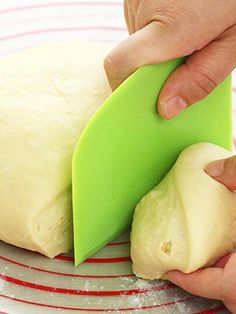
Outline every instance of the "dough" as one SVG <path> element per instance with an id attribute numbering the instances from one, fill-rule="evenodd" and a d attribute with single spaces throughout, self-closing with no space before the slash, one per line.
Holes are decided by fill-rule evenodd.
<path id="1" fill-rule="evenodd" d="M 166 272 L 172 270 L 179 270 L 186 273 L 194 271 L 204 266 L 212 265 L 221 257 L 234 249 L 236 242 L 236 194 L 206 174 L 204 170 L 206 165 L 213 160 L 225 158 L 233 155 L 222 148 L 210 143 L 201 143 L 190 146 L 182 152 L 174 166 L 160 183 L 140 201 L 135 210 L 131 236 L 131 257 L 133 261 L 133 270 L 137 276 L 148 279 L 157 279 L 163 277 Z"/>
<path id="2" fill-rule="evenodd" d="M 1 145 L 0 166 L 0 240 L 53 257 L 58 254 L 72 249 L 72 219 L 71 196 L 71 162 L 73 150 L 84 127 L 90 118 L 109 95 L 110 91 L 103 68 L 103 59 L 112 47 L 107 44 L 92 43 L 80 41 L 47 44 L 26 50 L 1 60 L 0 61 L 0 141 Z"/>

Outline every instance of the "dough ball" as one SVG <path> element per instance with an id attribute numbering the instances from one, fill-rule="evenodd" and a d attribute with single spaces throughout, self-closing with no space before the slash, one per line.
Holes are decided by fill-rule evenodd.
<path id="1" fill-rule="evenodd" d="M 106 55 L 112 47 L 107 44 L 101 44 L 82 41 L 74 41 L 45 44 L 16 54 L 0 60 L 0 140 L 1 144 L 0 167 L 0 239 L 14 245 L 42 253 L 50 257 L 72 249 L 72 216 L 71 193 L 71 161 L 74 148 L 83 129 L 90 118 L 109 95 L 110 91 L 103 68 L 103 61 Z"/>
<path id="2" fill-rule="evenodd" d="M 230 157 L 232 153 L 211 143 L 201 143 L 190 146 L 182 152 L 173 167 L 161 182 L 140 201 L 136 208 L 132 225 L 131 242 L 131 257 L 133 261 L 133 270 L 137 276 L 148 279 L 157 279 L 163 277 L 165 273 L 171 270 L 179 270 L 186 273 L 194 271 L 204 266 L 212 265 L 220 258 L 234 249 L 236 242 L 236 194 L 206 174 L 204 170 L 207 164 L 214 160 Z"/>

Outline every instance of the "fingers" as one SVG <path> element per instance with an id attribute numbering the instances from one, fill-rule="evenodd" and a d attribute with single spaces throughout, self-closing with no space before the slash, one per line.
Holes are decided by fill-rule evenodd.
<path id="1" fill-rule="evenodd" d="M 130 1 L 126 0 L 124 2 L 124 15 L 126 22 L 129 34 L 132 34 L 134 31 L 134 25 L 135 21 L 134 20 L 135 18 L 133 14 L 132 13 L 129 2 Z"/>
<path id="2" fill-rule="evenodd" d="M 185 290 L 195 295 L 196 295 L 208 298 L 222 300 L 228 306 L 234 304 L 236 307 L 236 300 L 235 296 L 236 286 L 236 254 L 232 253 L 227 255 L 219 260 L 219 261 L 214 265 L 218 267 L 212 267 L 204 269 L 199 270 L 189 274 L 185 274 L 179 271 L 171 271 L 166 274 L 167 278 L 174 283 Z"/>
<path id="3" fill-rule="evenodd" d="M 168 31 L 169 30 L 162 25 L 155 22 L 145 25 L 145 27 L 134 33 L 125 40 L 109 53 L 104 62 L 104 66 L 110 85 L 113 90 L 119 86 L 126 78 L 142 65 L 159 63 L 185 55 L 187 55 L 189 51 L 185 50 L 185 47 L 178 47 L 177 42 L 174 45 L 173 33 Z"/>
<path id="4" fill-rule="evenodd" d="M 205 2 L 196 2 L 192 1 L 191 4 L 186 6 L 187 0 L 177 1 L 149 1 L 147 6 L 147 1 L 124 0 L 124 11 L 129 33 L 132 35 L 124 41 L 109 54 L 105 60 L 104 65 L 110 85 L 113 90 L 118 86 L 131 74 L 139 67 L 146 64 L 155 64 L 180 57 L 190 55 L 195 51 L 200 51 L 189 59 L 186 65 L 181 68 L 168 82 L 163 91 L 159 104 L 159 109 L 163 117 L 170 118 L 177 114 L 187 106 L 205 97 L 229 73 L 232 68 L 230 60 L 234 59 L 235 50 L 223 53 L 224 47 L 231 44 L 231 40 L 226 39 L 225 44 L 220 48 L 214 43 L 219 42 L 218 38 L 212 45 L 206 46 L 226 30 L 227 36 L 231 35 L 229 30 L 235 22 L 235 15 L 236 1 L 229 1 L 222 7 L 221 0 L 213 0 Z M 222 16 L 228 17 L 222 20 Z M 167 106 L 166 102 L 171 99 Z M 233 33 L 235 37 L 235 29 Z M 217 66 L 222 63 L 223 65 Z"/>
<path id="5" fill-rule="evenodd" d="M 236 60 L 235 56 L 236 52 L 236 25 L 230 29 L 229 29 L 216 40 L 212 42 L 207 46 L 196 52 L 187 59 L 186 63 L 176 70 L 167 81 L 162 90 L 158 102 L 158 110 L 161 116 L 167 119 L 170 119 L 174 117 L 187 107 L 203 99 L 216 88 L 218 84 L 222 82 L 230 73 L 236 65 Z"/>
<path id="6" fill-rule="evenodd" d="M 223 301 L 232 302 L 233 302 L 236 308 L 236 293 L 235 295 L 236 287 L 236 254 L 234 253 L 233 253 L 230 258 L 225 267 L 224 272 L 224 280 L 222 292 L 223 292 Z"/>
<path id="7" fill-rule="evenodd" d="M 235 191 L 236 189 L 236 156 L 235 156 L 222 160 L 218 160 L 214 161 L 207 165 L 206 169 L 205 169 L 208 174 L 215 179 L 223 184 L 228 188 L 233 191 Z"/>
<path id="8" fill-rule="evenodd" d="M 166 274 L 167 278 L 174 283 L 185 290 L 195 295 L 212 299 L 222 300 L 222 294 L 223 272 L 223 268 L 215 268 L 211 267 L 213 268 L 208 268 L 199 270 L 195 272 L 189 274 L 185 274 L 178 271 L 171 271 Z"/>
<path id="9" fill-rule="evenodd" d="M 231 257 L 232 255 L 232 253 L 231 253 L 229 254 L 228 254 L 217 261 L 214 265 L 214 267 L 217 267 L 224 268 L 227 263 Z"/>

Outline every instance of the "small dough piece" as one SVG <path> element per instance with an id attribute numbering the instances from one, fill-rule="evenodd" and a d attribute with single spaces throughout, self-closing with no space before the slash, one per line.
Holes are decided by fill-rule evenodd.
<path id="1" fill-rule="evenodd" d="M 206 174 L 204 170 L 207 164 L 214 160 L 230 157 L 233 154 L 218 146 L 208 143 L 201 143 L 190 146 L 181 153 L 176 163 L 162 181 L 140 201 L 136 208 L 132 225 L 131 242 L 131 257 L 133 261 L 133 271 L 137 276 L 147 279 L 157 279 L 163 277 L 168 270 L 179 270 L 186 273 L 194 271 L 204 266 L 212 265 L 221 257 L 235 249 L 236 239 L 236 194 Z"/>
<path id="2" fill-rule="evenodd" d="M 72 240 L 71 172 L 71 163 L 73 151 L 83 129 L 90 118 L 109 95 L 110 91 L 103 68 L 103 61 L 106 55 L 112 47 L 110 44 L 102 44 L 77 40 L 79 41 L 53 43 L 41 45 L 18 53 L 0 60 L 0 140 L 1 144 L 0 169 L 0 240 L 53 257 L 58 254 L 71 250 L 73 245 Z"/>

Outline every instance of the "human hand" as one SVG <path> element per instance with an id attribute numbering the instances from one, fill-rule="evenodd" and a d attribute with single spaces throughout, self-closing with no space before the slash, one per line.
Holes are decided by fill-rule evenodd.
<path id="1" fill-rule="evenodd" d="M 236 253 L 228 255 L 222 259 L 213 267 L 198 270 L 194 272 L 189 274 L 185 274 L 178 271 L 171 271 L 166 274 L 167 278 L 174 283 L 185 290 L 195 295 L 207 298 L 219 300 L 223 301 L 228 310 L 235 314 L 236 312 Z"/>
<path id="2" fill-rule="evenodd" d="M 166 119 L 172 118 L 188 106 L 206 97 L 217 85 L 223 81 L 236 66 L 236 0 L 224 0 L 177 0 L 124 0 L 124 6 L 125 16 L 130 36 L 115 48 L 105 59 L 104 66 L 111 86 L 113 90 L 118 86 L 132 73 L 142 65 L 159 63 L 180 57 L 190 55 L 185 64 L 174 71 L 164 86 L 159 97 L 158 104 L 159 113 Z"/>
<path id="3" fill-rule="evenodd" d="M 167 273 L 167 278 L 174 283 L 190 293 L 207 298 L 222 300 L 227 308 L 233 313 L 236 313 L 236 253 L 230 254 L 224 257 L 212 267 L 199 270 L 189 274 L 185 274 L 178 271 L 172 271 Z M 236 191 L 236 156 L 227 159 L 215 161 L 209 164 L 205 169 L 208 174 L 218 181 L 222 183 L 232 191 Z"/>

